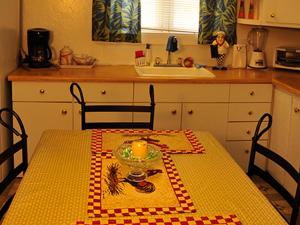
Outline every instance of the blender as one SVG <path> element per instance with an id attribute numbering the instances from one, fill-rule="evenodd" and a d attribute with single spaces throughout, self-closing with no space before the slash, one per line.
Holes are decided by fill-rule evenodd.
<path id="1" fill-rule="evenodd" d="M 268 31 L 264 28 L 252 28 L 250 32 L 248 34 L 248 42 L 251 47 L 250 61 L 248 66 L 254 68 L 266 68 L 266 61 L 264 51 L 264 47 L 267 36 Z"/>

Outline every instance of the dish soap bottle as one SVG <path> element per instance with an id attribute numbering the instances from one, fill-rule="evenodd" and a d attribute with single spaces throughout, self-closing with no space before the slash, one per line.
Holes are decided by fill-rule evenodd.
<path id="1" fill-rule="evenodd" d="M 151 44 L 148 44 L 147 42 L 146 46 L 145 57 L 146 61 L 146 65 L 149 66 L 150 66 L 152 61 L 152 57 Z"/>

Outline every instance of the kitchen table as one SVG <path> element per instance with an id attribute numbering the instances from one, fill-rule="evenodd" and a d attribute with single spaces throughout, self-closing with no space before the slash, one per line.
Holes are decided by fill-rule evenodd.
<path id="1" fill-rule="evenodd" d="M 46 130 L 41 137 L 27 171 L 22 180 L 12 203 L 4 219 L 3 225 L 40 224 L 55 225 L 66 224 L 70 225 L 80 224 L 84 225 L 101 224 L 171 224 L 213 224 L 274 225 L 287 224 L 225 150 L 210 133 L 197 131 L 154 131 L 155 138 L 159 137 L 160 145 L 156 143 L 156 147 L 161 149 L 163 155 L 161 164 L 163 173 L 154 175 L 148 178 L 156 185 L 156 189 L 152 194 L 141 193 L 128 183 L 121 184 L 124 192 L 118 195 L 108 194 L 103 181 L 108 177 L 106 171 L 110 162 L 117 162 L 111 151 L 126 139 L 131 139 L 138 134 L 121 130 L 88 130 L 84 131 L 52 130 Z M 121 170 L 126 167 L 120 165 Z"/>

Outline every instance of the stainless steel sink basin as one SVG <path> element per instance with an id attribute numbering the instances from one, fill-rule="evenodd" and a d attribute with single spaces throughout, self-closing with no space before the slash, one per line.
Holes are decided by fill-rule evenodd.
<path id="1" fill-rule="evenodd" d="M 137 73 L 141 76 L 157 76 L 157 77 L 161 76 L 180 77 L 186 77 L 213 78 L 216 76 L 205 68 L 198 68 L 200 69 L 195 68 L 175 67 L 150 67 L 152 66 L 139 67 L 135 67 Z"/>

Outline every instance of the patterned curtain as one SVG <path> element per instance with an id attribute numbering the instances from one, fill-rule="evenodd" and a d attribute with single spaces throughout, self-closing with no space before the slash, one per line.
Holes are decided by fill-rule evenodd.
<path id="1" fill-rule="evenodd" d="M 213 42 L 215 33 L 218 31 L 224 31 L 226 35 L 226 39 L 228 43 L 232 45 L 232 44 L 236 43 L 236 12 L 237 0 L 200 0 L 200 9 L 199 24 L 198 43 L 203 44 L 210 44 Z"/>
<path id="2" fill-rule="evenodd" d="M 140 0 L 93 0 L 92 23 L 92 39 L 95 41 L 123 42 L 141 42 L 141 11 Z"/>

